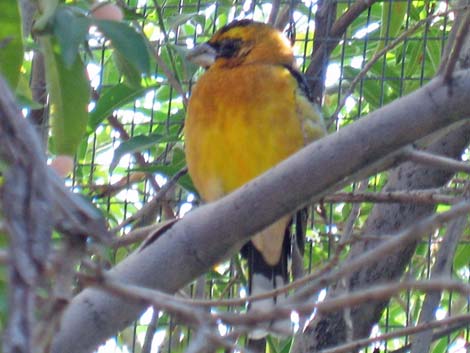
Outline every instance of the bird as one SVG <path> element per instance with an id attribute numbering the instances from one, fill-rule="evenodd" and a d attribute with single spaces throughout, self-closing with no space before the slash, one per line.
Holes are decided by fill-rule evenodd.
<path id="1" fill-rule="evenodd" d="M 307 84 L 302 74 L 297 70 L 293 49 L 289 40 L 278 30 L 267 24 L 246 19 L 234 21 L 220 28 L 207 42 L 197 45 L 188 52 L 186 59 L 206 69 L 192 89 L 187 108 L 184 131 L 185 150 L 188 172 L 203 202 L 211 202 L 221 198 L 274 166 L 312 141 L 324 136 L 326 131 L 322 116 L 311 100 Z M 289 263 L 293 244 L 303 245 L 303 236 L 298 234 L 297 241 L 291 237 L 295 233 L 303 233 L 305 213 L 300 213 L 283 217 L 255 235 L 241 249 L 242 256 L 247 259 L 249 271 L 249 292 L 253 295 L 263 293 L 289 283 Z M 249 310 L 268 310 L 281 301 L 280 296 L 251 302 Z M 250 338 L 260 339 L 270 331 L 276 331 L 277 322 L 273 322 L 266 327 L 252 332 Z M 293 221 L 296 225 L 293 233 Z"/>

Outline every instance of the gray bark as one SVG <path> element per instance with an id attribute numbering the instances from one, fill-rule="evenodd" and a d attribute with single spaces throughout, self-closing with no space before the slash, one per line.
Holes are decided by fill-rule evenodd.
<path id="1" fill-rule="evenodd" d="M 237 250 L 252 235 L 277 219 L 321 197 L 374 170 L 388 169 L 397 161 L 392 154 L 403 147 L 453 123 L 470 114 L 470 107 L 467 103 L 470 98 L 470 75 L 462 73 L 451 82 L 453 95 L 449 95 L 449 86 L 444 86 L 441 79 L 436 79 L 421 89 L 381 109 L 335 133 L 313 143 L 269 171 L 223 199 L 196 209 L 157 239 L 131 255 L 109 272 L 117 280 L 173 293 Z M 90 351 L 110 336 L 130 323 L 145 309 L 145 303 L 130 303 L 122 298 L 114 297 L 97 289 L 89 288 L 79 294 L 65 311 L 61 327 L 52 346 L 52 352 L 63 352 L 74 353 Z"/>
<path id="2" fill-rule="evenodd" d="M 371 212 L 363 231 L 364 236 L 370 235 L 379 236 L 392 234 L 404 229 L 418 220 L 432 214 L 434 210 L 434 205 L 396 204 L 381 204 L 375 206 Z M 303 334 L 297 337 L 293 352 L 315 352 L 325 348 L 337 345 L 346 341 L 347 331 L 343 311 L 331 313 L 324 317 L 320 316 L 313 320 Z M 380 262 L 374 263 L 351 276 L 348 287 L 349 292 L 384 282 L 398 280 L 409 262 L 415 250 L 415 245 L 401 248 Z M 419 166 L 412 163 L 405 163 L 391 172 L 385 190 L 389 191 L 398 190 L 414 190 L 444 186 L 454 173 L 431 168 Z M 369 335 L 373 325 L 377 323 L 388 301 L 378 301 L 365 304 L 351 310 L 351 320 L 354 324 L 352 339 L 362 338 Z M 428 150 L 440 154 L 459 159 L 470 140 L 470 123 L 466 123 L 448 134 L 430 146 Z M 375 247 L 380 241 L 357 242 L 351 250 L 349 258 L 354 258 Z M 327 297 L 334 297 L 345 289 L 331 290 Z"/>
<path id="3" fill-rule="evenodd" d="M 354 323 L 352 328 L 346 326 L 344 312 L 337 312 L 324 317 L 320 316 L 311 322 L 303 334 L 298 335 L 293 353 L 306 352 L 314 352 L 343 343 L 348 339 L 356 339 L 368 336 L 374 324 L 378 322 L 389 301 L 377 301 L 368 303 L 352 309 L 350 315 L 350 322 Z M 364 235 L 372 234 L 376 236 L 392 234 L 404 229 L 418 220 L 431 215 L 434 211 L 434 206 L 430 205 L 396 204 L 384 204 L 375 206 L 370 214 L 363 231 Z M 400 278 L 415 251 L 415 246 L 407 246 L 379 262 L 365 268 L 351 276 L 346 290 L 350 291 L 366 288 L 372 284 L 396 280 Z M 450 172 L 409 163 L 405 163 L 390 173 L 389 181 L 383 191 L 414 190 L 441 187 L 445 185 L 454 174 Z M 470 123 L 457 128 L 440 138 L 429 147 L 427 151 L 456 159 L 460 159 L 462 153 L 470 141 Z M 457 38 L 464 41 L 460 49 L 456 69 L 468 69 L 469 57 L 470 53 L 469 49 L 470 43 L 469 38 Z M 349 255 L 349 259 L 353 259 L 367 250 L 376 247 L 378 241 L 354 244 Z M 447 56 L 451 52 L 456 39 L 459 26 L 462 20 L 462 16 L 468 16 L 468 11 L 464 11 L 456 21 L 446 49 Z M 330 292 L 327 297 L 332 297 L 345 290 L 339 286 Z M 347 336 L 352 329 L 352 338 Z M 447 60 L 443 60 L 444 67 Z M 443 66 L 440 71 L 445 71 Z"/>

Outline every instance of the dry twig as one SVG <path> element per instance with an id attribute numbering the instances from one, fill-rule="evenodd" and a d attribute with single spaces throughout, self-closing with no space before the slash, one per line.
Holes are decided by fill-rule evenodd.
<path id="1" fill-rule="evenodd" d="M 470 164 L 468 163 L 458 161 L 444 156 L 440 156 L 432 153 L 415 149 L 410 148 L 403 151 L 404 155 L 403 156 L 413 162 L 430 166 L 454 172 L 463 172 L 470 173 Z"/>
<path id="2" fill-rule="evenodd" d="M 437 204 L 455 204 L 462 201 L 464 199 L 459 196 L 445 195 L 447 194 L 440 193 L 436 190 L 418 190 L 414 191 L 393 191 L 371 192 L 360 192 L 356 191 L 350 192 L 339 192 L 325 197 L 324 202 L 331 202 L 360 203 L 364 202 L 379 203 L 401 203 L 424 204 L 430 205 Z"/>

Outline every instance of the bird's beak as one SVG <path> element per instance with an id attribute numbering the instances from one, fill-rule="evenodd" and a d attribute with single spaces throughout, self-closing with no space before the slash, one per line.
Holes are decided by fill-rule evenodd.
<path id="1" fill-rule="evenodd" d="M 207 68 L 213 64 L 216 58 L 217 53 L 215 49 L 207 43 L 203 43 L 195 47 L 188 52 L 186 56 L 187 60 L 188 60 L 197 65 Z"/>

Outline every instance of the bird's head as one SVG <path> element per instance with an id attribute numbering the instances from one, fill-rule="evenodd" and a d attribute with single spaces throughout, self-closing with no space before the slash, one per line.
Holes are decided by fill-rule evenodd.
<path id="1" fill-rule="evenodd" d="M 216 67 L 229 68 L 244 64 L 262 63 L 269 64 L 292 65 L 294 61 L 293 51 L 289 42 L 280 32 L 267 24 L 256 22 L 249 20 L 239 20 L 231 23 L 223 27 L 216 32 L 209 41 L 197 46 L 190 51 L 187 56 L 188 60 L 207 68 L 212 66 Z"/>

